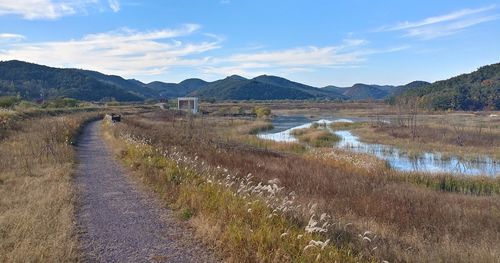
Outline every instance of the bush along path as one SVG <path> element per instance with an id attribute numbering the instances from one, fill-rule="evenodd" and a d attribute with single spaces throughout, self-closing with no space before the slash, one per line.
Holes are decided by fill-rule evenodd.
<path id="1" fill-rule="evenodd" d="M 92 122 L 84 128 L 79 142 L 78 151 L 79 164 L 77 169 L 76 184 L 78 188 L 78 203 L 76 217 L 83 261 L 98 262 L 213 262 L 217 260 L 211 252 L 195 239 L 189 229 L 173 215 L 172 211 L 162 207 L 157 200 L 146 192 L 141 190 L 138 185 L 127 177 L 125 171 L 121 166 L 112 156 L 112 152 L 106 146 L 100 134 L 100 122 Z"/>

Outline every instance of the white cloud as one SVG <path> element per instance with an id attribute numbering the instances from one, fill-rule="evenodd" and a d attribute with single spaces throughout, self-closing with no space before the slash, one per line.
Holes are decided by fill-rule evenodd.
<path id="1" fill-rule="evenodd" d="M 0 60 L 18 59 L 53 66 L 92 69 L 106 73 L 127 76 L 139 76 L 160 74 L 175 66 L 193 66 L 205 64 L 206 58 L 193 58 L 194 55 L 201 54 L 210 50 L 219 48 L 219 42 L 212 39 L 195 43 L 183 42 L 179 38 L 194 33 L 200 26 L 189 24 L 180 28 L 143 32 L 136 31 L 129 29 L 123 29 L 111 32 L 88 35 L 76 40 L 53 42 L 21 43 L 15 43 L 0 49 Z"/>
<path id="2" fill-rule="evenodd" d="M 101 0 L 21 0 L 0 0 L 0 15 L 13 15 L 20 16 L 25 19 L 31 20 L 44 19 L 57 19 L 64 16 L 79 14 L 84 14 L 88 12 L 88 10 L 93 8 L 97 10 L 102 6 Z M 119 11 L 120 7 L 118 0 L 109 0 L 109 7 L 115 12 Z"/>
<path id="3" fill-rule="evenodd" d="M 88 34 L 78 39 L 63 41 L 33 42 L 17 41 L 10 41 L 0 49 L 0 60 L 21 60 L 58 67 L 71 67 L 88 69 L 100 71 L 104 73 L 120 75 L 127 78 L 152 79 L 158 79 L 159 75 L 176 78 L 175 72 L 183 72 L 188 73 L 192 76 L 200 76 L 212 78 L 236 74 L 248 77 L 264 74 L 270 74 L 286 76 L 299 72 L 308 72 L 341 67 L 355 67 L 360 65 L 372 55 L 382 53 L 394 52 L 407 48 L 403 46 L 387 49 L 372 49 L 368 47 L 369 41 L 351 38 L 343 40 L 339 45 L 294 47 L 276 50 L 250 49 L 243 47 L 233 54 L 210 56 L 208 52 L 220 48 L 223 38 L 216 35 L 200 32 L 200 26 L 196 24 L 187 24 L 179 28 L 148 31 L 138 31 L 126 28 L 103 33 Z M 4 38 L 12 39 L 17 38 L 22 40 L 22 36 L 13 34 L 3 34 Z M 194 42 L 185 41 L 185 38 L 196 39 L 202 39 Z"/>
<path id="4" fill-rule="evenodd" d="M 376 31 L 403 31 L 405 32 L 404 36 L 421 38 L 425 40 L 455 34 L 466 28 L 482 23 L 499 19 L 500 15 L 492 12 L 498 8 L 494 5 L 474 9 L 463 9 L 439 16 L 429 17 L 419 21 L 410 22 L 408 21 L 398 23 L 397 25 L 381 27 Z"/>
<path id="5" fill-rule="evenodd" d="M 18 34 L 4 33 L 0 33 L 0 42 L 5 41 L 19 41 L 25 39 L 25 36 Z"/>
<path id="6" fill-rule="evenodd" d="M 120 3 L 116 0 L 110 0 L 108 1 L 109 3 L 110 8 L 114 11 L 112 12 L 116 12 L 120 11 Z"/>
<path id="7" fill-rule="evenodd" d="M 335 45 L 322 47 L 310 46 L 271 51 L 262 51 L 250 53 L 242 53 L 220 58 L 213 58 L 202 69 L 205 74 L 210 74 L 218 76 L 223 76 L 235 74 L 250 77 L 262 74 L 270 74 L 287 75 L 295 72 L 314 71 L 322 68 L 345 67 L 351 67 L 359 64 L 366 60 L 368 56 L 380 53 L 395 52 L 408 47 L 400 47 L 382 50 L 378 50 L 366 48 L 368 41 L 361 39 L 346 39 L 339 45 Z"/>

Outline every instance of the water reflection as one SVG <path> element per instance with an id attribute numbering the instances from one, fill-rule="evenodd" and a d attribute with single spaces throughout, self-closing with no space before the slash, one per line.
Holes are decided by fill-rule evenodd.
<path id="1" fill-rule="evenodd" d="M 462 160 L 455 156 L 444 156 L 439 153 L 434 153 L 428 152 L 418 155 L 411 155 L 395 147 L 381 144 L 372 144 L 361 142 L 358 137 L 353 134 L 349 131 L 344 130 L 342 131 L 331 131 L 342 138 L 334 147 L 348 149 L 354 152 L 372 154 L 379 158 L 387 161 L 393 169 L 404 171 L 439 172 L 453 173 L 471 175 L 484 175 L 495 176 L 499 175 L 498 162 L 488 157 L 479 157 L 474 160 Z M 293 129 L 307 128 L 314 122 L 329 124 L 333 122 L 351 122 L 356 119 L 342 119 L 336 118 L 324 119 L 313 121 L 302 116 L 281 116 L 273 119 L 274 129 L 265 133 L 257 134 L 259 138 L 283 142 L 295 142 L 296 138 L 290 134 Z"/>

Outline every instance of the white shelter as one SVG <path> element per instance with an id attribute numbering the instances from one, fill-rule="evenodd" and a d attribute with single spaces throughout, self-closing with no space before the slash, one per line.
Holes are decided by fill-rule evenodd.
<path id="1" fill-rule="evenodd" d="M 178 100 L 178 109 L 181 110 L 188 111 L 194 114 L 198 113 L 199 109 L 199 99 L 196 97 L 179 97 Z"/>

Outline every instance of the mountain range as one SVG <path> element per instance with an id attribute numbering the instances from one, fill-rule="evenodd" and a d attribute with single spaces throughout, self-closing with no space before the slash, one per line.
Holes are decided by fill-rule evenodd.
<path id="1" fill-rule="evenodd" d="M 235 75 L 211 82 L 194 78 L 185 80 L 179 83 L 169 83 L 157 81 L 146 83 L 132 79 L 125 79 L 119 76 L 107 75 L 99 72 L 79 69 L 68 69 L 56 68 L 14 60 L 0 62 L 0 96 L 20 96 L 25 99 L 32 100 L 60 97 L 66 97 L 90 101 L 109 100 L 114 99 L 120 101 L 142 101 L 146 99 L 171 98 L 186 96 L 197 96 L 204 99 L 227 100 L 308 100 L 317 99 L 340 100 L 382 100 L 390 97 L 413 96 L 421 97 L 430 107 L 439 108 L 447 107 L 463 109 L 454 105 L 457 95 L 456 90 L 460 89 L 476 98 L 469 98 L 476 104 L 469 109 L 495 106 L 498 102 L 498 90 L 500 83 L 500 63 L 482 67 L 477 71 L 470 74 L 466 74 L 447 80 L 430 83 L 423 81 L 416 81 L 400 86 L 365 84 L 360 83 L 347 87 L 326 86 L 321 88 L 311 86 L 275 76 L 263 75 L 250 79 Z M 434 96 L 438 96 L 440 101 L 435 101 Z M 433 107 L 440 103 L 445 106 Z M 478 102 L 484 99 L 484 104 Z"/>

